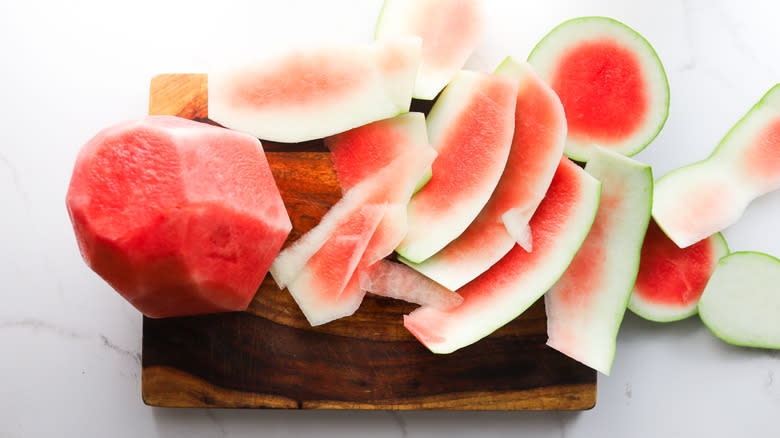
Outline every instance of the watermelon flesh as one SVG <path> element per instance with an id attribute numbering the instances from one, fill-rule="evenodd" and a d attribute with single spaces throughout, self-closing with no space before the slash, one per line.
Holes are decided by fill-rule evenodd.
<path id="1" fill-rule="evenodd" d="M 386 205 L 367 204 L 360 209 L 339 226 L 323 245 L 308 261 L 296 278 L 286 286 L 308 321 L 314 327 L 351 314 L 359 307 L 363 294 L 360 288 L 347 287 L 377 226 L 380 222 L 386 209 Z"/>
<path id="2" fill-rule="evenodd" d="M 675 170 L 662 177 L 656 184 L 653 208 L 653 218 L 675 244 L 683 249 L 720 231 L 736 222 L 750 203 L 757 197 L 780 188 L 780 84 L 773 87 L 729 132 L 722 140 L 716 149 L 707 159 Z"/>
<path id="3" fill-rule="evenodd" d="M 534 251 L 530 253 L 517 246 L 483 274 L 457 291 L 465 299 L 461 305 L 449 310 L 443 310 L 426 307 L 419 308 L 404 317 L 404 325 L 415 337 L 434 353 L 449 353 L 482 339 L 521 314 L 545 293 L 563 273 L 585 238 L 592 223 L 599 203 L 600 183 L 565 157 L 560 163 L 546 195 L 529 224 L 533 233 Z"/>
<path id="4" fill-rule="evenodd" d="M 698 312 L 703 322 L 719 338 L 730 344 L 753 347 L 773 349 L 780 349 L 780 294 L 777 289 L 780 282 L 780 260 L 767 254 L 752 252 L 736 252 L 720 259 L 698 303 Z"/>
<path id="5" fill-rule="evenodd" d="M 88 265 L 143 314 L 155 318 L 241 310 L 246 309 L 292 226 L 259 141 L 250 136 L 205 124 L 168 116 L 151 116 L 121 123 L 101 131 L 82 148 L 76 161 L 66 200 L 68 210 L 82 255 Z"/>
<path id="6" fill-rule="evenodd" d="M 602 183 L 601 199 L 596 217 L 586 239 L 565 272 L 545 296 L 548 338 L 547 345 L 609 376 L 615 352 L 617 335 L 639 268 L 641 247 L 650 217 L 653 181 L 651 168 L 607 149 L 596 148 L 584 169 Z"/>
<path id="7" fill-rule="evenodd" d="M 699 299 L 720 258 L 730 253 L 725 240 L 719 232 L 686 248 L 680 248 L 665 235 L 655 222 L 651 221 L 646 234 L 642 249 L 639 273 L 629 303 L 628 308 L 636 314 L 646 319 L 660 322 L 678 321 L 696 314 Z"/>
<path id="8" fill-rule="evenodd" d="M 291 143 L 321 138 L 408 111 L 420 56 L 421 40 L 417 37 L 397 37 L 369 45 L 334 46 L 300 49 L 244 65 L 210 73 L 208 77 L 209 97 L 209 118 L 229 128 L 245 132 L 263 139 Z"/>
<path id="9" fill-rule="evenodd" d="M 517 79 L 519 86 L 516 103 L 514 133 L 507 164 L 496 188 L 485 206 L 476 218 L 460 236 L 451 242 L 443 249 L 421 263 L 413 263 L 400 256 L 399 260 L 451 290 L 456 290 L 480 275 L 509 252 L 519 239 L 526 251 L 531 249 L 529 221 L 544 196 L 562 156 L 566 132 L 566 122 L 562 106 L 552 89 L 539 78 L 527 63 L 519 63 L 508 57 L 496 72 Z M 509 229 L 520 231 L 521 236 L 513 236 Z"/>
<path id="10" fill-rule="evenodd" d="M 396 251 L 405 259 L 418 264 L 435 254 L 466 230 L 485 205 L 496 187 L 506 165 L 514 130 L 514 116 L 518 85 L 517 79 L 495 74 L 460 71 L 441 94 L 428 115 L 427 124 L 429 141 L 438 154 L 433 163 L 431 180 L 411 198 L 408 208 L 409 231 Z"/>
<path id="11" fill-rule="evenodd" d="M 406 35 L 413 35 L 422 38 L 422 51 L 413 94 L 414 98 L 431 100 L 436 96 L 463 66 L 481 39 L 485 29 L 485 19 L 479 0 L 385 0 L 376 26 L 375 39 L 380 40 Z"/>
<path id="12" fill-rule="evenodd" d="M 383 260 L 360 272 L 360 287 L 365 291 L 381 296 L 399 299 L 424 306 L 445 310 L 458 306 L 463 302 L 463 298 L 458 294 L 444 287 L 406 266 L 386 260 Z"/>
<path id="13" fill-rule="evenodd" d="M 568 131 L 565 153 L 574 160 L 587 162 L 596 146 L 601 146 L 628 156 L 634 155 L 646 147 L 661 130 L 668 116 L 669 90 L 665 70 L 652 46 L 639 34 L 624 24 L 612 19 L 603 17 L 583 17 L 567 21 L 555 28 L 539 42 L 527 60 L 552 87 L 561 99 L 567 117 Z"/>

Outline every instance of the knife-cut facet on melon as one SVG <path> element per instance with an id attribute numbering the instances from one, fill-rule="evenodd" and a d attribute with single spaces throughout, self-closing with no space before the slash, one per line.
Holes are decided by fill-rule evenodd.
<path id="1" fill-rule="evenodd" d="M 408 111 L 422 44 L 418 37 L 400 37 L 367 45 L 335 46 L 301 49 L 226 70 L 208 74 L 209 118 L 229 128 L 249 133 L 259 138 L 283 142 L 298 142 L 325 137 Z"/>
<path id="2" fill-rule="evenodd" d="M 716 336 L 728 343 L 744 346 L 775 349 L 780 349 L 780 272 L 780 260 L 766 254 L 754 252 L 737 252 L 720 259 L 698 303 L 698 311 L 702 320 Z"/>
<path id="3" fill-rule="evenodd" d="M 386 205 L 378 205 L 370 204 L 362 208 L 341 224 L 324 244 L 307 262 L 303 269 L 295 279 L 286 286 L 311 325 L 316 326 L 354 313 L 361 301 L 351 297 L 356 291 L 347 287 L 370 240 L 386 209 Z"/>
<path id="4" fill-rule="evenodd" d="M 485 24 L 480 2 L 476 0 L 385 0 L 376 26 L 375 39 L 380 40 L 397 37 L 401 35 L 414 35 L 422 38 L 422 54 L 413 93 L 415 98 L 430 100 L 434 98 L 463 66 L 479 42 L 484 32 Z"/>
<path id="5" fill-rule="evenodd" d="M 672 171 L 656 182 L 653 209 L 653 218 L 664 231 L 679 247 L 684 248 L 716 233 L 736 222 L 752 200 L 780 187 L 780 83 L 767 93 L 727 134 L 713 153 L 707 159 Z"/>
<path id="6" fill-rule="evenodd" d="M 458 289 L 485 271 L 503 257 L 520 240 L 527 251 L 532 245 L 530 237 L 528 223 L 545 194 L 561 158 L 566 134 L 565 116 L 559 100 L 549 86 L 540 79 L 527 63 L 518 63 L 509 58 L 498 68 L 497 73 L 516 79 L 519 84 L 515 114 L 515 129 L 511 148 L 505 169 L 496 188 L 487 203 L 478 216 L 461 235 L 436 254 L 421 263 L 413 263 L 401 258 L 398 259 L 453 291 Z M 517 237 L 510 234 L 510 230 L 521 230 Z"/>
<path id="7" fill-rule="evenodd" d="M 461 296 L 406 266 L 386 260 L 383 260 L 360 272 L 360 284 L 362 289 L 373 294 L 397 299 L 438 309 L 449 309 L 459 305 L 464 301 Z"/>
<path id="8" fill-rule="evenodd" d="M 639 273 L 629 303 L 628 308 L 639 316 L 652 321 L 667 322 L 680 320 L 696 314 L 699 299 L 720 258 L 726 256 L 729 252 L 725 239 L 718 233 L 685 248 L 680 248 L 665 235 L 655 222 L 651 221 L 646 234 L 642 249 Z"/>
<path id="9" fill-rule="evenodd" d="M 121 123 L 103 130 L 82 148 L 76 161 L 68 190 L 66 202 L 79 247 L 86 263 L 144 315 L 155 318 L 243 310 L 249 305 L 271 263 L 287 237 L 292 227 L 260 142 L 251 136 L 206 124 L 169 116 L 152 116 Z"/>
<path id="10" fill-rule="evenodd" d="M 646 147 L 662 129 L 668 115 L 669 89 L 665 71 L 655 51 L 643 37 L 623 23 L 604 17 L 583 17 L 567 21 L 555 28 L 539 42 L 527 59 L 557 93 L 565 109 L 568 126 L 568 134 L 565 153 L 570 157 L 579 161 L 588 161 L 595 146 L 602 146 L 628 156 L 634 155 Z"/>
<path id="11" fill-rule="evenodd" d="M 600 183 L 565 157 L 561 162 L 545 197 L 533 217 L 530 225 L 533 233 L 534 251 L 530 253 L 517 246 L 487 271 L 457 291 L 465 300 L 460 306 L 445 311 L 422 306 L 404 317 L 404 326 L 434 353 L 448 353 L 471 344 L 483 338 L 521 314 L 547 291 L 563 273 L 585 238 L 596 214 L 599 201 Z"/>
<path id="12" fill-rule="evenodd" d="M 643 239 L 650 219 L 653 179 L 650 167 L 603 148 L 596 148 L 584 169 L 602 183 L 601 199 L 596 217 L 586 239 L 565 272 L 545 296 L 547 319 L 548 345 L 565 354 L 609 376 L 615 352 L 617 334 L 638 272 Z"/>
<path id="13" fill-rule="evenodd" d="M 516 79 L 495 74 L 461 71 L 445 89 L 431 110 L 427 119 L 428 137 L 431 144 L 438 153 L 432 167 L 433 175 L 426 185 L 413 196 L 408 207 L 409 231 L 396 251 L 409 261 L 419 263 L 436 253 L 464 232 L 485 205 L 496 187 L 506 164 L 512 140 L 518 83 Z"/>

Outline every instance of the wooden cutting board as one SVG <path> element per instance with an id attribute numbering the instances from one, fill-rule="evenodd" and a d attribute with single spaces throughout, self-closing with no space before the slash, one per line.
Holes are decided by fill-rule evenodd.
<path id="1" fill-rule="evenodd" d="M 592 370 L 546 346 L 546 321 L 543 302 L 538 302 L 517 319 L 481 341 L 449 355 L 433 355 L 402 326 L 402 315 L 414 309 L 415 305 L 369 295 L 354 315 L 312 329 L 286 290 L 279 290 L 268 275 L 246 312 L 163 319 L 143 319 L 142 392 L 145 404 L 174 407 L 239 407 L 262 408 L 514 410 L 527 409 L 562 410 L 590 409 L 596 400 L 596 374 Z M 327 152 L 321 141 L 290 145 L 262 141 L 294 227 L 287 244 L 316 225 L 327 209 L 340 198 L 340 189 Z M 151 83 L 149 114 L 168 114 L 211 123 L 208 118 L 207 76 L 202 74 L 168 74 L 155 77 Z"/>

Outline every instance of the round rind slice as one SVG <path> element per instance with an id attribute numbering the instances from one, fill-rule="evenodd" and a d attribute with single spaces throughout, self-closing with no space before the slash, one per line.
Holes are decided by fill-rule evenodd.
<path id="1" fill-rule="evenodd" d="M 679 247 L 684 248 L 710 236 L 735 223 L 753 199 L 780 188 L 780 112 L 780 83 L 769 91 L 726 135 L 712 154 L 706 159 L 675 170 L 665 175 L 656 182 L 653 210 L 653 218 L 664 231 Z"/>
<path id="2" fill-rule="evenodd" d="M 432 165 L 433 175 L 426 185 L 413 196 L 408 207 L 409 231 L 396 251 L 406 259 L 416 263 L 421 262 L 439 251 L 465 231 L 488 201 L 504 170 L 510 150 L 514 128 L 514 115 L 518 85 L 517 81 L 508 77 L 487 73 L 460 71 L 442 93 L 428 115 L 427 124 L 429 141 L 438 154 Z"/>
<path id="3" fill-rule="evenodd" d="M 665 235 L 655 222 L 651 221 L 643 245 L 639 272 L 628 306 L 631 311 L 646 319 L 658 322 L 668 322 L 680 320 L 697 314 L 697 304 L 702 293 L 720 258 L 730 253 L 725 240 L 719 232 L 686 248 L 681 249 Z"/>
<path id="4" fill-rule="evenodd" d="M 621 22 L 605 17 L 582 17 L 567 21 L 556 27 L 541 40 L 529 55 L 528 61 L 558 94 L 565 109 L 568 123 L 568 134 L 565 153 L 574 160 L 587 162 L 594 147 L 598 145 L 628 156 L 634 155 L 646 147 L 657 135 L 664 125 L 668 115 L 669 101 L 669 89 L 665 70 L 654 49 L 641 35 Z"/>
<path id="5" fill-rule="evenodd" d="M 550 87 L 539 78 L 528 64 L 507 58 L 495 72 L 515 79 L 519 82 L 515 114 L 515 128 L 507 164 L 497 186 L 484 208 L 464 232 L 440 251 L 421 263 L 413 263 L 399 256 L 399 260 L 439 283 L 452 290 L 456 290 L 483 273 L 511 250 L 517 240 L 507 229 L 514 228 L 528 229 L 528 223 L 545 194 L 561 159 L 566 133 L 566 121 L 560 101 Z M 530 247 L 530 241 L 524 243 Z M 507 223 L 507 216 L 512 220 Z"/>
<path id="6" fill-rule="evenodd" d="M 617 334 L 638 272 L 643 238 L 650 219 L 653 179 L 650 167 L 604 148 L 596 148 L 584 169 L 602 183 L 601 199 L 596 217 L 584 242 L 566 271 L 545 296 L 547 320 L 548 345 L 604 374 L 609 375 L 615 352 Z"/>
<path id="7" fill-rule="evenodd" d="M 252 63 L 208 73 L 208 110 L 209 118 L 229 128 L 245 132 L 262 139 L 291 143 L 321 138 L 408 111 L 421 49 L 421 39 L 409 36 L 390 39 L 369 45 L 333 46 L 300 49 L 256 61 Z"/>
<path id="8" fill-rule="evenodd" d="M 146 316 L 157 318 L 246 309 L 292 227 L 260 142 L 251 136 L 206 124 L 169 116 L 151 116 L 114 125 L 100 132 L 80 150 L 65 200 L 82 255 L 89 266 Z"/>
<path id="9" fill-rule="evenodd" d="M 716 336 L 728 343 L 743 346 L 776 349 L 780 349 L 780 291 L 780 260 L 766 254 L 754 252 L 736 252 L 720 259 L 698 303 L 698 309 L 701 319 Z"/>
<path id="10" fill-rule="evenodd" d="M 544 199 L 538 208 L 530 224 L 533 233 L 534 251 L 529 253 L 517 246 L 487 271 L 457 291 L 465 299 L 462 305 L 445 311 L 422 306 L 404 317 L 404 326 L 421 342 L 434 353 L 449 353 L 473 343 L 487 336 L 522 313 L 545 293 L 561 276 L 585 238 L 594 219 L 599 201 L 600 183 L 568 159 L 563 158 Z"/>
<path id="11" fill-rule="evenodd" d="M 375 37 L 378 41 L 403 35 L 413 35 L 422 38 L 422 51 L 419 68 L 415 82 L 413 96 L 419 99 L 432 100 L 463 66 L 479 42 L 484 32 L 485 24 L 481 3 L 477 0 L 385 0 L 377 22 Z"/>

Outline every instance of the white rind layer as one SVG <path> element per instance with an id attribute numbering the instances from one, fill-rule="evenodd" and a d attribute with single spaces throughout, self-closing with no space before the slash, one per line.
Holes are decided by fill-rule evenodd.
<path id="1" fill-rule="evenodd" d="M 649 101 L 646 119 L 635 133 L 624 139 L 614 142 L 609 142 L 576 135 L 570 132 L 567 141 L 565 153 L 574 160 L 587 162 L 595 146 L 601 146 L 628 156 L 634 155 L 646 147 L 656 136 L 665 124 L 668 115 L 669 101 L 669 85 L 664 68 L 654 49 L 641 35 L 621 22 L 605 17 L 583 17 L 567 21 L 556 27 L 540 41 L 529 56 L 528 61 L 546 81 L 550 82 L 562 55 L 571 48 L 586 41 L 610 40 L 616 41 L 637 55 L 647 88 L 646 95 Z"/>
<path id="2" fill-rule="evenodd" d="M 414 87 L 413 96 L 418 99 L 431 100 L 450 82 L 458 70 L 461 69 L 479 42 L 484 32 L 485 24 L 480 2 L 476 0 L 385 0 L 376 26 L 375 39 L 380 40 L 406 35 L 423 37 L 423 53 L 417 73 Z M 442 52 L 433 49 L 437 45 L 445 45 L 452 41 L 451 32 L 464 32 L 463 25 L 468 26 L 468 35 L 458 35 L 467 38 L 463 46 L 454 51 L 450 59 L 443 65 L 428 57 Z M 447 13 L 456 9 L 476 12 L 469 23 L 461 23 L 457 28 L 447 27 Z M 434 17 L 425 15 L 434 12 Z M 448 51 L 453 49 L 447 46 Z M 427 50 L 428 46 L 434 46 Z"/>
<path id="3" fill-rule="evenodd" d="M 410 36 L 396 38 L 368 45 L 334 46 L 300 49 L 248 64 L 208 73 L 209 118 L 228 128 L 248 133 L 256 137 L 273 141 L 292 143 L 322 138 L 408 111 L 421 49 L 421 39 Z M 242 107 L 233 101 L 236 79 L 250 71 L 260 75 L 275 71 L 281 78 L 283 66 L 293 60 L 298 64 L 307 59 L 321 59 L 324 53 L 332 56 L 333 62 L 354 64 L 354 69 L 366 72 L 362 77 L 363 81 L 348 90 L 324 100 L 319 96 L 312 102 L 303 101 L 295 104 L 283 101 L 278 105 L 265 105 L 259 108 Z"/>
<path id="4" fill-rule="evenodd" d="M 653 184 L 652 173 L 650 167 L 603 148 L 597 148 L 584 169 L 602 183 L 601 204 L 590 232 L 568 269 L 545 296 L 549 346 L 609 376 L 615 352 L 616 338 L 637 276 L 643 239 L 650 219 Z M 593 279 L 583 280 L 583 276 L 596 275 Z"/>
<path id="5" fill-rule="evenodd" d="M 780 349 L 780 288 L 780 260 L 766 254 L 751 252 L 737 252 L 721 259 L 705 289 L 698 306 L 699 313 L 702 320 L 716 336 L 731 344 L 754 347 Z"/>

